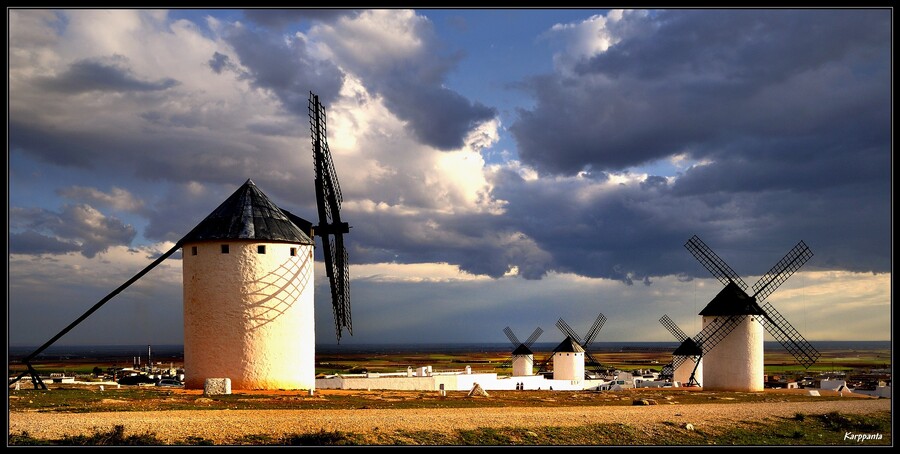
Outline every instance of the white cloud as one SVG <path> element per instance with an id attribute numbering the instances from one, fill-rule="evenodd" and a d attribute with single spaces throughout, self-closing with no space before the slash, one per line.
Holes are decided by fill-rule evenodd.
<path id="1" fill-rule="evenodd" d="M 136 212 L 140 211 L 144 205 L 143 201 L 138 198 L 128 191 L 122 188 L 116 187 L 111 188 L 110 192 L 106 193 L 95 188 L 79 186 L 74 186 L 66 188 L 60 189 L 59 193 L 65 197 L 75 200 L 102 204 L 121 211 Z"/>
<path id="2" fill-rule="evenodd" d="M 357 207 L 369 211 L 392 207 L 406 213 L 449 213 L 497 212 L 496 202 L 489 198 L 491 186 L 485 177 L 485 163 L 479 151 L 497 141 L 499 122 L 491 121 L 481 124 L 469 134 L 465 147 L 456 150 L 442 151 L 420 143 L 410 135 L 405 124 L 386 108 L 381 97 L 372 96 L 356 77 L 347 77 L 340 98 L 326 108 L 328 120 L 329 142 L 345 200 L 345 208 Z"/>
<path id="3" fill-rule="evenodd" d="M 427 283 L 432 282 L 470 281 L 491 280 L 486 276 L 472 275 L 461 270 L 458 266 L 444 263 L 407 264 L 392 263 L 380 263 L 376 264 L 352 265 L 350 271 L 354 281 L 397 282 Z M 324 267 L 321 275 L 324 279 Z"/>
<path id="4" fill-rule="evenodd" d="M 428 38 L 422 34 L 431 27 L 427 18 L 417 15 L 413 10 L 365 10 L 355 17 L 343 17 L 334 24 L 319 24 L 313 27 L 306 36 L 320 44 L 327 43 L 321 50 L 330 56 L 345 62 L 352 62 L 357 66 L 369 67 L 376 70 L 384 65 L 390 65 L 394 62 L 418 58 L 425 52 Z"/>
<path id="5" fill-rule="evenodd" d="M 648 12 L 641 10 L 613 10 L 604 15 L 594 15 L 580 22 L 564 24 L 555 24 L 540 37 L 560 42 L 563 49 L 554 55 L 554 63 L 557 70 L 566 73 L 570 71 L 574 63 L 601 53 L 605 52 L 626 37 L 628 33 L 634 33 L 633 28 L 629 22 L 637 21 L 647 17 Z"/>

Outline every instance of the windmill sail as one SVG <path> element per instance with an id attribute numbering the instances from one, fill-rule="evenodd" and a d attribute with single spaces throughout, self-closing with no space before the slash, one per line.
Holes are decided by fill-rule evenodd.
<path id="1" fill-rule="evenodd" d="M 507 326 L 504 330 L 503 330 L 506 335 L 515 348 L 516 347 L 523 344 L 518 339 L 513 332 L 510 327 Z"/>
<path id="2" fill-rule="evenodd" d="M 693 337 L 693 340 L 701 350 L 703 355 L 707 354 L 711 350 L 740 324 L 746 316 L 742 315 L 730 316 L 718 317 L 704 327 L 697 335 Z M 689 356 L 677 356 L 673 361 L 673 366 L 676 370 Z"/>
<path id="3" fill-rule="evenodd" d="M 581 339 L 579 335 L 561 318 L 556 322 L 556 326 L 567 336 L 572 338 L 577 344 L 582 345 L 583 344 Z"/>
<path id="4" fill-rule="evenodd" d="M 607 319 L 603 313 L 599 314 L 591 328 L 588 332 L 585 337 L 584 343 L 590 345 L 596 336 L 602 328 Z"/>
<path id="5" fill-rule="evenodd" d="M 352 325 L 350 311 L 350 298 L 348 256 L 343 240 L 343 234 L 349 232 L 349 225 L 340 219 L 340 210 L 342 195 L 327 142 L 326 119 L 325 108 L 311 91 L 308 105 L 315 172 L 315 186 L 319 223 L 315 228 L 315 235 L 321 236 L 326 273 L 328 277 L 331 291 L 337 341 L 339 341 L 344 327 L 352 336 Z"/>
<path id="6" fill-rule="evenodd" d="M 720 258 L 704 243 L 695 235 L 684 245 L 692 254 L 699 261 L 721 282 L 726 285 L 730 282 L 736 283 L 742 290 L 746 290 L 747 285 L 733 269 L 729 266 Z"/>
<path id="7" fill-rule="evenodd" d="M 752 289 L 757 303 L 761 303 L 807 261 L 811 258 L 813 254 L 803 241 L 801 241 L 790 251 L 771 269 L 759 279 Z"/>
<path id="8" fill-rule="evenodd" d="M 524 343 L 526 347 L 530 348 L 533 344 L 543 332 L 543 330 L 539 327 L 538 326 Z"/>
<path id="9" fill-rule="evenodd" d="M 768 302 L 762 306 L 764 316 L 768 322 L 764 325 L 767 330 L 788 352 L 792 354 L 797 361 L 807 369 L 816 362 L 821 354 Z"/>
<path id="10" fill-rule="evenodd" d="M 689 338 L 671 319 L 668 315 L 664 315 L 659 321 L 679 342 L 683 342 Z"/>

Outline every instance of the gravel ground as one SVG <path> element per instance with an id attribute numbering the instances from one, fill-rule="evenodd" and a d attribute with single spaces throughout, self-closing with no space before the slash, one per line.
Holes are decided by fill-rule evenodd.
<path id="1" fill-rule="evenodd" d="M 271 436 L 317 432 L 321 430 L 363 433 L 388 432 L 399 430 L 452 432 L 458 429 L 472 429 L 480 427 L 516 427 L 573 426 L 597 423 L 623 423 L 645 431 L 663 422 L 691 423 L 699 430 L 730 426 L 741 422 L 756 421 L 772 417 L 793 417 L 796 413 L 822 414 L 834 411 L 851 414 L 891 411 L 891 399 L 847 399 L 835 401 L 760 403 L 745 403 L 637 406 L 524 407 L 441 409 L 270 410 L 190 410 L 143 412 L 43 413 L 31 411 L 9 413 L 9 434 L 25 432 L 36 438 L 57 439 L 66 435 L 91 434 L 96 429 L 107 430 L 117 425 L 125 425 L 126 434 L 151 432 L 167 443 L 183 440 L 191 436 L 205 438 L 219 444 L 227 444 L 230 439 L 246 435 L 266 434 Z"/>

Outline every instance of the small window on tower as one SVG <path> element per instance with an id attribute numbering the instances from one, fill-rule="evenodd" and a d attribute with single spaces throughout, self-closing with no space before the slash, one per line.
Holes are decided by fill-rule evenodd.
<path id="1" fill-rule="evenodd" d="M 191 251 L 191 255 L 197 255 L 198 251 L 197 246 L 192 246 Z"/>
<path id="2" fill-rule="evenodd" d="M 258 244 L 257 249 L 258 254 L 265 254 L 266 252 L 266 246 L 264 245 L 259 245 Z"/>
<path id="3" fill-rule="evenodd" d="M 230 253 L 229 252 L 229 245 L 227 244 L 222 244 L 221 247 L 221 253 L 226 254 Z"/>
<path id="4" fill-rule="evenodd" d="M 295 247 L 291 247 L 290 250 L 290 256 L 296 256 L 297 254 L 297 248 Z"/>

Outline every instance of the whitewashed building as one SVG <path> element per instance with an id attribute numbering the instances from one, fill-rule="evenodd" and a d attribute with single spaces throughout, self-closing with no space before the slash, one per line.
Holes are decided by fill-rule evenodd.
<path id="1" fill-rule="evenodd" d="M 315 351 L 313 263 L 314 243 L 310 236 L 310 223 L 278 208 L 249 179 L 183 238 L 184 356 L 185 388 L 203 389 L 206 378 L 230 378 L 233 389 L 315 389 Z"/>
<path id="2" fill-rule="evenodd" d="M 721 332 L 724 336 L 721 340 L 712 338 L 717 334 L 712 334 L 703 342 L 717 341 L 716 345 L 704 353 L 701 385 L 704 389 L 712 390 L 755 392 L 764 390 L 764 341 L 763 312 L 754 299 L 749 296 L 734 283 L 730 282 L 700 313 L 704 330 L 712 323 L 722 323 L 724 319 L 731 318 L 738 321 L 736 326 L 726 328 Z"/>

